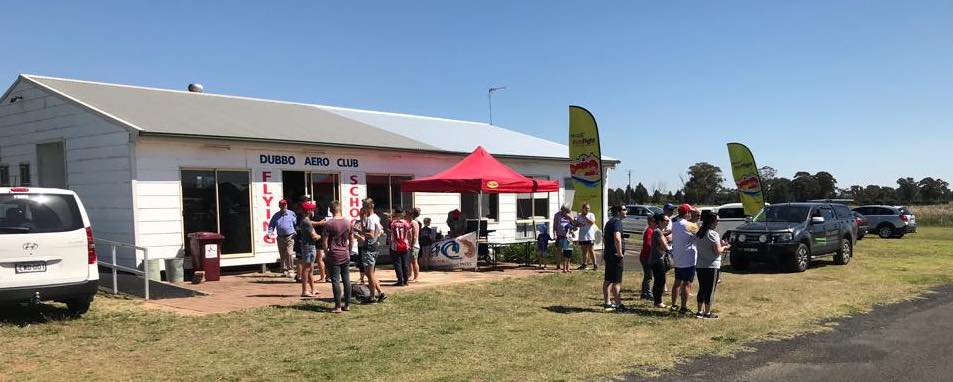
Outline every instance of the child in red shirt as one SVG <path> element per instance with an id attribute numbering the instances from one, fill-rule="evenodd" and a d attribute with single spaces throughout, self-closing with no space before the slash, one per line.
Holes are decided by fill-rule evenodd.
<path id="1" fill-rule="evenodd" d="M 653 278 L 651 266 L 649 264 L 649 259 L 651 251 L 653 233 L 656 228 L 657 230 L 657 223 L 654 216 L 647 216 L 647 226 L 643 234 L 643 242 L 639 258 L 643 271 L 643 276 L 641 288 L 641 299 L 649 300 L 653 300 L 653 297 L 650 285 Z"/>

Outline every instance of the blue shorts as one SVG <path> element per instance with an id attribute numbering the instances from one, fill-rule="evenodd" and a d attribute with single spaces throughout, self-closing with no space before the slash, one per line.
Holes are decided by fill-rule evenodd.
<path id="1" fill-rule="evenodd" d="M 684 268 L 675 268 L 675 279 L 678 280 L 688 282 L 690 283 L 694 281 L 696 268 L 694 267 L 686 267 Z"/>
<path id="2" fill-rule="evenodd" d="M 571 250 L 571 244 L 569 240 L 565 237 L 558 237 L 557 239 L 557 243 L 562 251 L 567 251 Z"/>
<path id="3" fill-rule="evenodd" d="M 316 259 L 316 251 L 317 249 L 315 245 L 302 245 L 302 252 L 300 260 L 302 264 L 314 264 Z"/>

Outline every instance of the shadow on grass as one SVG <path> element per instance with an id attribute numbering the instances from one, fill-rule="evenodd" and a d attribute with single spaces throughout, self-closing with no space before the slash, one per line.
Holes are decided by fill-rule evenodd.
<path id="1" fill-rule="evenodd" d="M 560 305 L 558 306 L 548 306 L 543 308 L 554 313 L 565 314 L 588 313 L 600 313 L 604 310 L 588 307 L 590 308 L 570 306 L 564 306 Z"/>
<path id="2" fill-rule="evenodd" d="M 762 263 L 751 263 L 747 269 L 739 270 L 732 266 L 725 267 L 721 271 L 722 273 L 735 274 L 776 274 L 789 273 L 782 267 L 775 263 Z M 806 272 L 817 269 L 835 265 L 832 258 L 828 257 L 821 259 L 812 259 Z"/>
<path id="3" fill-rule="evenodd" d="M 49 304 L 42 304 L 34 306 L 23 306 L 15 304 L 13 305 L 4 305 L 0 306 L 0 324 L 7 325 L 16 325 L 21 327 L 33 324 L 38 324 L 56 321 L 63 321 L 75 319 L 77 317 L 70 315 L 66 308 L 54 306 Z"/>

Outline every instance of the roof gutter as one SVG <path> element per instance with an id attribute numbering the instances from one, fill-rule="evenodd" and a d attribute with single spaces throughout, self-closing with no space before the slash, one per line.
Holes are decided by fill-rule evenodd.
<path id="1" fill-rule="evenodd" d="M 138 131 L 138 135 L 142 137 L 157 137 L 191 139 L 199 139 L 222 140 L 237 142 L 270 143 L 276 143 L 351 149 L 362 149 L 382 151 L 389 151 L 452 155 L 459 155 L 464 156 L 469 154 L 469 152 L 463 152 L 428 149 L 408 149 L 408 148 L 372 146 L 334 143 L 298 141 L 289 140 L 234 137 L 216 136 L 192 134 L 170 133 L 160 133 L 144 131 Z M 494 157 L 506 159 L 544 160 L 549 161 L 568 161 L 568 156 L 565 158 L 496 154 L 491 153 Z M 614 166 L 622 162 L 614 159 L 603 159 L 604 163 Z"/>

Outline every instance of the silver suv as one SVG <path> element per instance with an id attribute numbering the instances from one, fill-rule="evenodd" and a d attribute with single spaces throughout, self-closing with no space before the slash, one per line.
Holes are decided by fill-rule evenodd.
<path id="1" fill-rule="evenodd" d="M 658 213 L 662 213 L 662 209 L 658 207 L 645 205 L 626 205 L 626 216 L 623 221 L 623 229 L 625 232 L 638 233 L 643 233 L 647 226 L 647 217 Z"/>
<path id="2" fill-rule="evenodd" d="M 865 216 L 868 222 L 869 229 L 871 233 L 875 233 L 882 238 L 900 238 L 909 233 L 915 233 L 917 228 L 916 216 L 908 209 L 902 206 L 872 205 L 868 205 L 855 208 L 852 210 Z"/>

